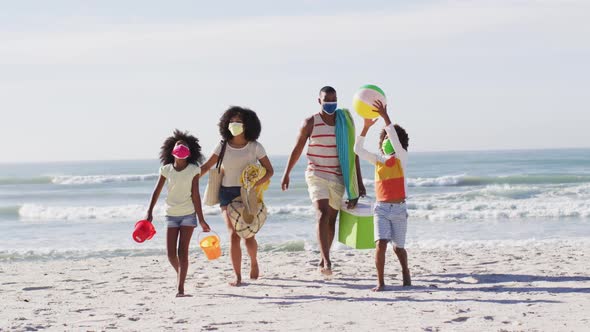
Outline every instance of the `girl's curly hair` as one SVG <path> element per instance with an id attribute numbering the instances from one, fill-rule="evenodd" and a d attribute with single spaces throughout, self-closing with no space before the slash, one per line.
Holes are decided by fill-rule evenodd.
<path id="1" fill-rule="evenodd" d="M 408 150 L 409 142 L 409 137 L 407 133 L 404 128 L 396 124 L 395 123 L 394 127 L 399 139 L 402 146 L 406 151 Z M 386 131 L 383 129 L 380 134 L 379 143 L 379 151 L 382 151 L 382 144 L 384 140 L 387 135 Z"/>
<path id="2" fill-rule="evenodd" d="M 244 129 L 244 136 L 247 141 L 254 141 L 258 139 L 260 135 L 261 129 L 261 123 L 256 113 L 249 109 L 236 106 L 232 106 L 227 110 L 224 113 L 221 117 L 218 125 L 220 134 L 225 141 L 230 140 L 233 136 L 228 128 L 231 119 L 235 116 L 239 116 L 243 123 Z"/>
<path id="3" fill-rule="evenodd" d="M 164 142 L 161 147 L 160 154 L 160 160 L 163 165 L 174 163 L 174 157 L 172 154 L 173 149 L 178 141 L 183 141 L 190 150 L 190 156 L 186 159 L 189 164 L 199 164 L 202 162 L 203 156 L 201 153 L 201 147 L 199 144 L 199 140 L 194 136 L 189 134 L 187 131 L 183 132 L 177 129 L 175 129 L 172 136 L 168 137 Z"/>

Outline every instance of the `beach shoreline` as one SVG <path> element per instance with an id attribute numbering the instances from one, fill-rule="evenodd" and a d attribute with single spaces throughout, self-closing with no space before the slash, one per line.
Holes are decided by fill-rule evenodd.
<path id="1" fill-rule="evenodd" d="M 326 331 L 456 330 L 529 331 L 573 331 L 585 329 L 590 323 L 586 314 L 590 308 L 590 245 L 582 242 L 576 244 L 556 242 L 556 246 L 502 246 L 491 249 L 485 246 L 430 248 L 408 248 L 413 279 L 413 287 L 401 287 L 401 270 L 391 251 L 388 252 L 385 274 L 387 286 L 386 292 L 374 293 L 369 290 L 376 284 L 372 251 L 341 250 L 333 252 L 335 273 L 331 280 L 324 280 L 317 271 L 318 253 L 313 251 L 293 252 L 260 252 L 261 278 L 256 281 L 247 280 L 244 287 L 235 288 L 226 285 L 233 274 L 227 253 L 219 260 L 208 261 L 193 247 L 191 254 L 191 264 L 186 286 L 190 298 L 175 298 L 174 275 L 165 255 L 133 257 L 91 258 L 79 260 L 0 262 L 0 293 L 3 299 L 0 309 L 0 330 L 127 330 L 171 330 L 300 331 L 319 328 Z M 243 268 L 247 276 L 248 260 L 245 256 Z"/>

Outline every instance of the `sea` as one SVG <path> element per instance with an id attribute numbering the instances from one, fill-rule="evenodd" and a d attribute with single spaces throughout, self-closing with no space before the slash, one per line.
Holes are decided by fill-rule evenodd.
<path id="1" fill-rule="evenodd" d="M 412 248 L 431 248 L 473 246 L 488 246 L 491 250 L 498 246 L 543 246 L 550 250 L 551 246 L 563 242 L 590 242 L 590 149 L 563 149 L 559 150 L 444 152 L 410 152 L 407 169 L 409 222 L 406 246 L 410 252 Z M 155 210 L 154 217 L 157 233 L 152 240 L 141 243 L 134 242 L 131 235 L 136 222 L 145 216 L 150 197 L 158 177 L 159 161 L 153 160 L 31 163 L 0 163 L 0 261 L 79 259 L 97 257 L 163 255 L 165 251 L 164 191 Z M 264 194 L 269 213 L 267 222 L 257 236 L 261 251 L 294 251 L 317 250 L 315 213 L 308 195 L 304 175 L 306 161 L 304 155 L 292 172 L 290 189 L 284 192 L 280 188 L 281 177 L 287 162 L 287 156 L 270 156 L 276 172 L 270 187 Z M 205 219 L 219 235 L 226 251 L 228 235 L 218 206 L 204 207 Z M 368 194 L 364 201 L 369 204 L 374 198 L 374 167 L 362 161 L 362 175 Z M 336 241 L 332 250 L 354 250 Z M 193 252 L 200 252 L 196 240 L 191 244 Z M 203 194 L 207 179 L 202 179 L 200 189 Z"/>

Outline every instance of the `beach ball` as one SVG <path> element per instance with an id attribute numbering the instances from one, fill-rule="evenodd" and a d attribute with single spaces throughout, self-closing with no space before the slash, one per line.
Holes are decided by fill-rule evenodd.
<path id="1" fill-rule="evenodd" d="M 383 90 L 378 87 L 374 85 L 363 85 L 355 94 L 353 100 L 353 107 L 359 115 L 365 118 L 370 119 L 378 117 L 380 115 L 378 113 L 374 112 L 375 108 L 372 104 L 378 100 L 379 100 L 384 104 L 386 104 L 386 98 Z"/>

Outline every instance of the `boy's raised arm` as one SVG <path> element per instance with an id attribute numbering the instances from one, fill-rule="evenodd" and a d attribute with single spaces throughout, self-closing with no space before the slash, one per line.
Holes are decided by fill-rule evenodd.
<path id="1" fill-rule="evenodd" d="M 355 142 L 354 149 L 355 154 L 360 158 L 364 159 L 372 164 L 376 164 L 379 159 L 379 155 L 372 153 L 365 149 L 364 145 L 365 137 L 368 131 L 372 125 L 376 123 L 377 120 L 365 119 L 363 128 L 361 132 L 360 136 L 358 136 Z"/>
<path id="2" fill-rule="evenodd" d="M 385 128 L 386 133 L 392 144 L 394 148 L 397 158 L 405 162 L 407 158 L 407 152 L 402 146 L 396 131 L 393 125 L 387 112 L 387 106 L 380 101 L 377 101 L 372 105 L 377 108 L 376 112 L 384 119 L 386 127 Z"/>

